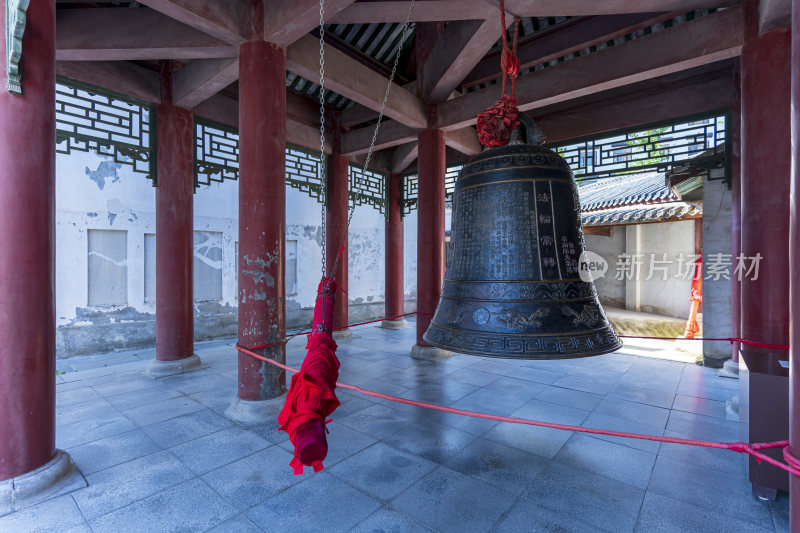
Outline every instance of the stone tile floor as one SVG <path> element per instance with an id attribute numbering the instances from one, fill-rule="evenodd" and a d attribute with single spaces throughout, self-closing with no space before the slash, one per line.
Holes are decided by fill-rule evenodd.
<path id="1" fill-rule="evenodd" d="M 742 456 L 731 452 L 589 435 L 461 417 L 398 404 L 340 390 L 341 405 L 329 426 L 330 449 L 324 472 L 295 477 L 288 466 L 293 448 L 275 421 L 253 426 L 236 425 L 222 414 L 236 391 L 237 357 L 231 339 L 197 344 L 204 367 L 188 374 L 153 380 L 141 374 L 155 350 L 143 350 L 59 361 L 57 392 L 57 446 L 68 451 L 88 482 L 87 487 L 0 518 L 0 531 L 118 532 L 123 531 L 399 531 L 638 531 L 759 532 L 788 531 L 788 499 L 784 493 L 773 503 L 752 498 Z M 407 355 L 414 340 L 413 328 L 396 332 L 366 325 L 355 329 L 355 338 L 340 342 L 341 381 L 390 394 L 467 409 L 579 425 L 710 440 L 738 440 L 738 422 L 726 418 L 725 401 L 737 393 L 737 380 L 717 377 L 715 370 L 668 360 L 670 344 L 634 340 L 616 354 L 566 361 L 515 361 L 459 355 L 440 362 L 415 361 Z M 295 337 L 287 346 L 288 363 L 298 367 L 304 355 L 304 339 Z"/>

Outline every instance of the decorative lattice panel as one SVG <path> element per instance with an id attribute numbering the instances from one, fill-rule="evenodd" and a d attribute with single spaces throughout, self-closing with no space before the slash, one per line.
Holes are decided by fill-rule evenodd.
<path id="1" fill-rule="evenodd" d="M 456 166 L 447 167 L 445 175 L 445 192 L 447 201 L 450 201 L 454 192 L 455 186 L 456 181 L 460 172 L 464 165 L 458 165 Z"/>
<path id="2" fill-rule="evenodd" d="M 417 207 L 418 187 L 418 175 L 408 175 L 404 177 L 404 193 L 402 205 L 403 205 L 403 214 L 407 214 Z M 463 165 L 455 165 L 446 168 L 445 179 L 445 194 L 447 203 L 451 202 L 457 180 Z"/>
<path id="3" fill-rule="evenodd" d="M 403 215 L 408 214 L 417 207 L 418 189 L 418 175 L 407 175 L 403 177 L 403 187 L 402 210 Z"/>
<path id="4" fill-rule="evenodd" d="M 357 206 L 367 204 L 372 206 L 379 210 L 382 214 L 386 214 L 387 199 L 386 182 L 386 175 L 353 165 L 349 165 L 349 198 L 352 204 Z"/>
<path id="5" fill-rule="evenodd" d="M 666 170 L 689 164 L 701 169 L 720 168 L 725 166 L 726 145 L 728 141 L 726 116 L 717 116 L 676 123 L 656 125 L 633 131 L 622 132 L 616 135 L 599 138 L 592 138 L 573 143 L 551 146 L 566 159 L 578 180 L 611 176 L 650 170 Z"/>
<path id="6" fill-rule="evenodd" d="M 87 152 L 92 151 L 112 157 L 116 163 L 131 165 L 136 172 L 144 173 L 156 183 L 155 144 L 155 114 L 152 106 L 135 100 L 65 81 L 60 79 L 56 85 L 56 152 L 69 155 L 74 150 Z"/>
<path id="7" fill-rule="evenodd" d="M 194 173 L 195 187 L 202 185 L 208 185 L 212 182 L 221 182 L 225 180 L 237 180 L 239 168 L 239 137 L 236 129 L 207 121 L 195 119 L 195 148 Z"/>
<path id="8" fill-rule="evenodd" d="M 291 187 L 301 190 L 319 202 L 324 204 L 323 189 L 321 181 L 321 161 L 319 152 L 314 152 L 293 146 L 288 146 L 286 152 L 285 168 L 286 178 L 286 183 Z"/>

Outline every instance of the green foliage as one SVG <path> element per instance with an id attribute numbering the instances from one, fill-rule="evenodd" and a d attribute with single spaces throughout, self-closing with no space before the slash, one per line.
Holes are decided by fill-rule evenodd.
<path id="1" fill-rule="evenodd" d="M 664 149 L 656 149 L 661 139 L 661 135 L 667 131 L 667 127 L 656 128 L 656 129 L 628 134 L 627 146 L 636 147 L 642 147 L 643 151 L 651 156 L 644 159 L 636 159 L 630 162 L 630 167 L 637 167 L 652 166 L 667 161 L 667 151 Z"/>

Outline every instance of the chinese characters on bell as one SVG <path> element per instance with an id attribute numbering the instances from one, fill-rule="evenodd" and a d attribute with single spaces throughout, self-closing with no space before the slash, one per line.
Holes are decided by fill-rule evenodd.
<path id="1" fill-rule="evenodd" d="M 675 254 L 662 253 L 636 254 L 623 253 L 617 256 L 614 275 L 615 280 L 646 280 L 660 279 L 664 281 L 671 277 L 680 279 L 691 280 L 696 274 L 696 269 L 700 255 L 683 253 Z M 738 255 L 734 258 L 731 254 L 716 253 L 703 257 L 701 274 L 703 280 L 731 280 L 733 275 L 738 281 L 747 280 L 754 281 L 758 279 L 760 266 L 763 257 L 759 252 L 753 256 Z M 590 251 L 584 251 L 579 258 L 579 273 L 582 280 L 593 281 L 604 277 L 609 268 L 608 261 L 600 255 Z"/>

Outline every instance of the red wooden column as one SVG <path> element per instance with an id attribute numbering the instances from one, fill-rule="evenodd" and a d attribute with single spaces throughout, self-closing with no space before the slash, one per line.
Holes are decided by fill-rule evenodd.
<path id="1" fill-rule="evenodd" d="M 328 182 L 327 186 L 328 202 L 326 213 L 326 272 L 328 276 L 335 275 L 338 288 L 335 301 L 333 324 L 334 328 L 346 327 L 349 322 L 348 287 L 348 230 L 347 225 L 349 205 L 349 159 L 341 154 L 341 129 L 338 115 L 332 115 L 332 152 L 329 158 L 328 167 Z M 338 341 L 352 336 L 352 331 L 348 329 L 334 330 L 333 337 Z M 334 263 L 341 247 L 341 254 L 334 273 Z"/>
<path id="2" fill-rule="evenodd" d="M 404 314 L 404 234 L 402 208 L 403 180 L 401 174 L 389 174 L 387 186 L 388 197 L 387 216 L 385 224 L 385 316 L 392 317 Z M 389 329 L 403 329 L 408 327 L 408 323 L 403 317 L 396 319 L 382 321 L 381 327 Z"/>
<path id="3" fill-rule="evenodd" d="M 37 501 L 43 493 L 57 491 L 59 486 L 75 481 L 69 456 L 55 447 L 55 251 L 55 0 L 41 0 L 30 4 L 22 45 L 20 69 L 22 73 L 22 94 L 11 94 L 6 89 L 6 40 L 0 42 L 0 159 L 4 167 L 0 175 L 0 330 L 0 482 L 17 477 L 0 492 L 0 509 L 17 509 Z M 6 1 L 0 1 L 0 8 L 5 17 Z"/>
<path id="4" fill-rule="evenodd" d="M 200 358 L 194 354 L 193 291 L 193 120 L 191 111 L 172 105 L 172 62 L 163 62 L 162 67 L 162 98 L 157 110 L 157 144 L 156 238 L 156 357 L 146 371 L 150 376 L 157 377 L 182 372 L 199 366 Z"/>
<path id="5" fill-rule="evenodd" d="M 786 28 L 759 35 L 758 0 L 747 0 L 744 5 L 744 26 L 745 36 L 741 59 L 741 98 L 742 104 L 741 127 L 741 252 L 745 257 L 761 256 L 758 280 L 743 277 L 740 294 L 741 310 L 740 336 L 747 340 L 780 345 L 789 345 L 789 267 L 790 121 L 790 33 Z M 742 436 L 752 442 L 779 440 L 788 438 L 788 372 L 778 361 L 788 359 L 787 351 L 742 345 L 740 352 L 748 371 L 740 373 L 740 412 L 749 419 L 744 421 L 749 434 Z M 772 466 L 749 459 L 749 477 L 756 495 L 772 498 L 775 489 L 788 489 L 788 475 Z"/>
<path id="6" fill-rule="evenodd" d="M 445 269 L 445 173 L 446 169 L 445 150 L 445 135 L 444 130 L 429 128 L 419 132 L 418 137 L 419 150 L 418 159 L 418 196 L 417 207 L 418 211 L 417 230 L 417 341 L 411 352 L 412 357 L 427 359 L 448 356 L 449 352 L 433 347 L 422 339 L 430 323 L 439 300 Z"/>
<path id="7" fill-rule="evenodd" d="M 791 323 L 790 374 L 790 434 L 791 454 L 796 458 L 800 458 L 800 89 L 800 0 L 793 0 L 792 4 L 791 71 L 791 152 L 790 239 L 789 244 L 791 277 L 790 286 L 790 319 Z M 790 531 L 797 531 L 800 527 L 800 478 L 790 475 Z"/>
<path id="8" fill-rule="evenodd" d="M 285 336 L 285 150 L 286 141 L 285 120 L 286 113 L 285 82 L 286 61 L 285 50 L 255 37 L 239 47 L 239 131 L 240 141 L 239 194 L 239 258 L 238 341 L 241 346 L 251 347 L 280 342 Z M 278 397 L 286 391 L 285 371 L 239 352 L 238 394 L 226 415 L 244 421 L 265 420 L 275 416 L 280 406 L 261 401 Z M 281 363 L 285 363 L 285 349 L 283 343 L 256 351 Z"/>

